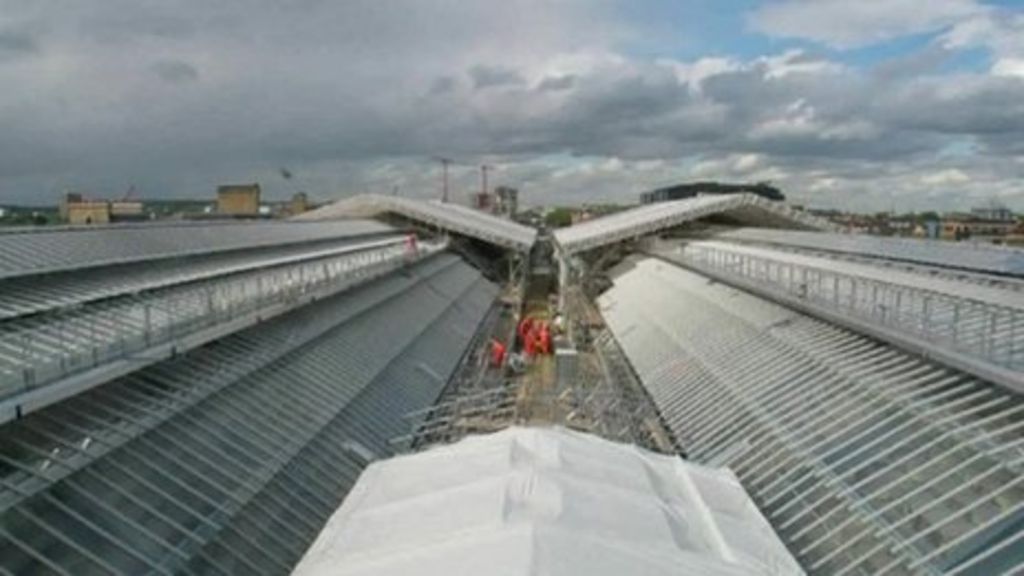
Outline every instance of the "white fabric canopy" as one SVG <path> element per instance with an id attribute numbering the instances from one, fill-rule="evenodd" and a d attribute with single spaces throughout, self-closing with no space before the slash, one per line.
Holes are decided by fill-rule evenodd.
<path id="1" fill-rule="evenodd" d="M 766 575 L 803 574 L 797 564 L 729 470 L 695 465 L 682 460 L 564 429 L 512 428 L 495 434 L 470 437 L 455 444 L 375 463 L 366 469 L 340 508 L 335 512 L 293 573 L 304 576 L 345 575 L 544 576 Z"/>

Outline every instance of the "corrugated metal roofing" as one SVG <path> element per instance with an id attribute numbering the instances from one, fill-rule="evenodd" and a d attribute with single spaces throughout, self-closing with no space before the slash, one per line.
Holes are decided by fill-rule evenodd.
<path id="1" fill-rule="evenodd" d="M 637 238 L 677 226 L 683 223 L 714 215 L 727 214 L 743 221 L 768 225 L 776 224 L 795 228 L 812 229 L 835 229 L 834 225 L 824 220 L 777 202 L 767 200 L 755 195 L 745 193 L 732 195 L 702 196 L 680 200 L 650 204 L 590 220 L 567 228 L 558 229 L 554 233 L 554 240 L 564 254 L 572 254 L 633 238 Z"/>
<path id="2" fill-rule="evenodd" d="M 665 262 L 649 259 L 624 265 L 612 288 L 599 298 L 603 316 L 686 453 L 697 461 L 730 467 L 804 567 L 815 574 L 1001 574 L 1024 568 L 1024 399 L 1011 392 L 723 285 Z"/>
<path id="3" fill-rule="evenodd" d="M 330 239 L 362 236 L 393 232 L 393 228 L 378 222 L 364 221 L 302 223 L 281 221 L 265 222 L 223 222 L 159 223 L 96 227 L 35 228 L 0 231 L 0 279 L 31 274 L 78 269 L 97 266 L 159 259 Z"/>
<path id="4" fill-rule="evenodd" d="M 296 568 L 293 576 L 529 576 L 676 576 L 682 574 L 709 576 L 780 576 L 804 574 L 729 470 L 699 465 L 562 428 L 511 428 L 496 433 L 466 438 L 454 444 L 376 462 L 367 469 Z"/>
<path id="5" fill-rule="evenodd" d="M 19 316 L 0 323 L 0 423 L 13 416 L 24 401 L 36 407 L 41 401 L 41 395 L 30 401 L 23 394 L 117 363 L 123 364 L 139 359 L 139 368 L 148 357 L 155 361 L 174 353 L 169 347 L 172 343 L 179 351 L 202 342 L 193 339 L 201 333 L 214 333 L 218 338 L 225 327 L 237 326 L 246 317 L 264 319 L 305 303 L 305 297 L 328 295 L 347 288 L 369 274 L 380 274 L 407 264 L 411 256 L 404 240 L 399 237 L 363 241 L 320 253 L 314 249 L 307 250 L 304 259 L 173 285 L 139 294 L 128 294 L 49 313 Z M 17 400 L 6 401 L 12 396 L 20 396 Z"/>
<path id="6" fill-rule="evenodd" d="M 734 230 L 722 231 L 715 236 L 719 239 L 773 244 L 871 257 L 993 274 L 1024 277 L 1024 249 L 966 242 L 959 243 L 911 238 L 882 237 L 869 235 L 810 232 L 757 228 L 743 228 Z"/>
<path id="7" fill-rule="evenodd" d="M 369 461 L 393 453 L 389 439 L 410 430 L 404 415 L 433 403 L 497 293 L 497 288 L 455 257 L 445 254 L 356 290 L 333 297 L 89 391 L 0 428 L 0 570 L 15 573 L 148 573 L 287 574 Z"/>
<path id="8" fill-rule="evenodd" d="M 387 213 L 391 213 L 451 232 L 474 238 L 506 248 L 528 252 L 536 240 L 537 230 L 509 220 L 456 204 L 370 194 L 351 197 L 298 216 L 294 220 L 317 221 L 356 217 L 365 218 Z"/>
<path id="9" fill-rule="evenodd" d="M 72 306 L 125 294 L 129 294 L 262 268 L 324 257 L 329 254 L 354 248 L 377 239 L 344 238 L 317 242 L 314 247 L 306 244 L 274 246 L 263 249 L 210 254 L 181 259 L 175 258 L 149 262 L 142 266 L 130 265 L 87 269 L 68 274 L 55 274 L 43 280 L 30 276 L 11 278 L 0 283 L 0 320 Z"/>

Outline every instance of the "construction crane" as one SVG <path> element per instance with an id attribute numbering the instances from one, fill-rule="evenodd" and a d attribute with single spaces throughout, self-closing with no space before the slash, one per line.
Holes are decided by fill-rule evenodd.
<path id="1" fill-rule="evenodd" d="M 449 173 L 448 169 L 450 164 L 454 163 L 455 161 L 449 158 L 443 157 L 435 157 L 434 159 L 442 164 L 442 195 L 441 200 L 443 203 L 447 203 L 449 199 Z"/>
<path id="2" fill-rule="evenodd" d="M 481 189 L 482 194 L 486 195 L 488 191 L 488 184 L 487 177 L 488 171 L 495 169 L 492 165 L 482 164 L 480 167 L 481 171 L 482 191 Z"/>

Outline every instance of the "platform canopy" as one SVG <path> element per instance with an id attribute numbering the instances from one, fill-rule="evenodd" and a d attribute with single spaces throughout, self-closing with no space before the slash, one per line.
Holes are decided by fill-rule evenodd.
<path id="1" fill-rule="evenodd" d="M 94 267 L 199 256 L 225 252 L 353 238 L 364 238 L 396 233 L 394 229 L 376 221 L 324 222 L 304 224 L 280 221 L 209 221 L 181 222 L 173 221 L 118 224 L 99 226 L 19 227 L 0 231 L 0 279 L 46 273 L 63 272 Z"/>
<path id="2" fill-rule="evenodd" d="M 524 252 L 529 251 L 536 239 L 537 233 L 534 229 L 509 220 L 456 204 L 372 194 L 364 194 L 344 199 L 296 217 L 295 220 L 326 220 L 356 218 L 370 218 L 391 214 L 422 224 L 472 238 L 507 249 Z"/>
<path id="3" fill-rule="evenodd" d="M 701 196 L 680 200 L 650 204 L 598 218 L 573 226 L 555 231 L 554 236 L 559 251 L 564 255 L 570 255 L 627 240 L 655 234 L 688 222 L 711 216 L 727 217 L 742 225 L 803 230 L 816 230 L 837 231 L 837 227 L 826 220 L 792 208 L 782 203 L 768 200 L 749 193 L 730 195 Z"/>
<path id="4" fill-rule="evenodd" d="M 455 444 L 378 462 L 369 466 L 292 574 L 304 576 L 381 576 L 417 574 L 422 576 L 633 575 L 779 575 L 804 574 L 729 469 L 692 465 L 675 456 L 659 455 L 634 447 L 559 428 L 510 428 L 498 433 L 467 438 Z"/>

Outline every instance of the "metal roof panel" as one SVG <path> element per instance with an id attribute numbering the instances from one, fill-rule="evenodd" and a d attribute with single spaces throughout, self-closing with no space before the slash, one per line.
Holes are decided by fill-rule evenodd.
<path id="1" fill-rule="evenodd" d="M 385 213 L 394 213 L 409 219 L 474 238 L 509 249 L 528 251 L 533 245 L 537 236 L 537 230 L 512 221 L 456 204 L 370 194 L 351 197 L 299 216 L 294 219 L 318 221 L 354 217 L 370 217 Z"/>
<path id="2" fill-rule="evenodd" d="M 584 222 L 577 225 L 554 231 L 554 238 L 560 250 L 567 255 L 630 239 L 648 235 L 711 215 L 733 213 L 746 220 L 774 222 L 782 222 L 794 228 L 815 229 L 835 229 L 832 223 L 789 207 L 781 203 L 767 200 L 752 194 L 742 194 L 701 196 L 680 200 L 649 204 Z"/>
<path id="3" fill-rule="evenodd" d="M 125 225 L 19 229 L 0 232 L 0 279 L 33 274 L 73 270 L 91 267 L 244 249 L 393 232 L 393 228 L 374 221 L 325 222 L 305 223 L 286 221 L 264 222 L 206 222 L 131 224 Z"/>

